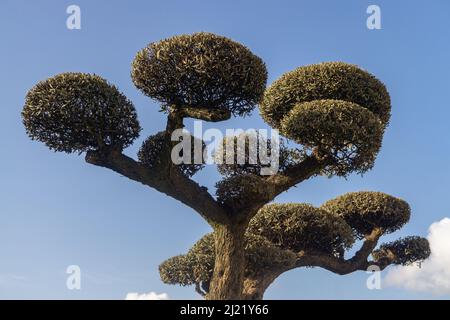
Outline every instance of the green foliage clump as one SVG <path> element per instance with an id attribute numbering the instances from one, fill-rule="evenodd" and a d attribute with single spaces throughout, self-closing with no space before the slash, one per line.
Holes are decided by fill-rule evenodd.
<path id="1" fill-rule="evenodd" d="M 296 252 L 303 250 L 311 250 L 338 256 L 342 255 L 345 250 L 351 247 L 354 242 L 353 234 L 351 229 L 341 217 L 321 209 L 308 204 L 286 203 L 288 204 L 269 204 L 260 209 L 251 221 L 248 229 L 250 233 L 262 236 L 278 247 Z"/>
<path id="2" fill-rule="evenodd" d="M 225 137 L 215 150 L 214 157 L 218 170 L 222 175 L 229 176 L 245 174 L 261 175 L 261 169 L 270 167 L 270 164 L 261 162 L 261 158 L 269 160 L 272 157 L 271 153 L 273 148 L 274 157 L 278 162 L 278 167 L 279 171 L 283 171 L 294 164 L 299 162 L 302 158 L 300 153 L 296 150 L 289 149 L 282 140 L 276 144 L 272 141 L 262 136 L 258 131 L 252 132 L 246 132 L 236 136 L 229 136 Z M 233 152 L 228 154 L 230 149 Z M 276 155 L 278 152 L 278 158 Z"/>
<path id="3" fill-rule="evenodd" d="M 266 91 L 262 102 L 260 106 L 260 112 L 265 121 L 274 127 L 279 128 L 282 120 L 296 104 L 306 102 L 317 100 L 325 100 L 329 99 L 346 101 L 355 103 L 367 109 L 379 117 L 385 126 L 389 123 L 391 105 L 389 95 L 384 85 L 377 79 L 374 76 L 354 65 L 341 62 L 327 62 L 325 63 L 315 64 L 298 68 L 285 74 L 271 85 Z"/>
<path id="4" fill-rule="evenodd" d="M 307 153 L 313 151 L 321 156 L 327 156 L 331 160 L 329 165 L 322 171 L 323 174 L 345 176 L 352 172 L 363 173 L 372 168 L 381 144 L 384 131 L 389 121 L 391 105 L 389 95 L 384 85 L 377 79 L 367 72 L 354 65 L 340 62 L 329 62 L 301 67 L 285 74 L 267 89 L 260 107 L 261 114 L 265 121 L 275 128 L 279 129 L 283 135 L 303 145 Z"/>
<path id="5" fill-rule="evenodd" d="M 216 193 L 218 202 L 230 208 L 237 209 L 249 205 L 248 199 L 253 199 L 255 202 L 263 200 L 266 198 L 267 185 L 263 179 L 256 175 L 252 174 L 244 174 L 240 175 L 236 175 L 228 177 L 216 183 Z"/>
<path id="6" fill-rule="evenodd" d="M 181 255 L 170 258 L 163 262 L 159 267 L 160 275 L 163 282 L 169 284 L 192 285 L 197 283 L 207 287 L 212 277 L 215 259 L 214 234 L 210 233 L 201 238 L 185 255 Z M 250 277 L 255 276 L 259 273 L 279 267 L 293 266 L 296 260 L 296 254 L 288 250 L 283 250 L 271 243 L 262 236 L 246 233 L 245 238 L 246 242 L 245 249 L 245 257 L 246 261 L 245 274 Z"/>
<path id="7" fill-rule="evenodd" d="M 264 275 L 266 271 L 276 270 L 279 268 L 287 268 L 294 265 L 298 257 L 297 256 L 296 252 L 286 249 L 281 248 L 263 236 L 256 234 L 252 234 L 249 230 L 246 234 L 246 246 L 245 250 L 246 268 L 246 276 L 250 277 L 254 277 L 259 274 Z"/>
<path id="8" fill-rule="evenodd" d="M 185 286 L 196 284 L 196 283 L 209 282 L 212 276 L 214 265 L 215 254 L 214 249 L 214 237 L 212 233 L 204 235 L 185 255 L 179 255 L 168 259 L 159 266 L 160 275 L 163 282 L 169 284 L 179 284 Z"/>
<path id="9" fill-rule="evenodd" d="M 354 229 L 357 235 L 361 238 L 371 233 L 374 228 L 382 228 L 384 233 L 390 233 L 399 229 L 410 220 L 410 207 L 408 203 L 401 199 L 379 192 L 353 192 L 348 193 L 326 202 L 320 207 L 326 210 L 343 217 L 348 224 Z"/>
<path id="10" fill-rule="evenodd" d="M 166 106 L 187 107 L 228 110 L 237 115 L 247 115 L 261 99 L 264 91 L 267 79 L 267 71 L 264 62 L 244 46 L 224 37 L 209 33 L 200 32 L 189 35 L 179 35 L 158 42 L 152 43 L 138 53 L 132 65 L 132 79 L 137 88 L 150 97 L 162 102 Z"/>
<path id="11" fill-rule="evenodd" d="M 177 255 L 166 260 L 160 264 L 159 269 L 160 276 L 162 281 L 167 284 L 178 284 L 183 286 L 187 286 L 192 285 L 196 283 L 194 275 L 193 268 L 194 263 L 188 259 L 186 255 Z"/>
<path id="12" fill-rule="evenodd" d="M 139 135 L 141 129 L 138 122 L 136 111 L 132 103 L 114 86 L 110 84 L 104 79 L 96 75 L 80 73 L 62 73 L 37 84 L 28 92 L 22 113 L 23 121 L 28 135 L 34 140 L 38 140 L 44 143 L 52 150 L 70 153 L 101 149 L 105 147 L 111 147 L 122 149 L 130 145 Z"/>
<path id="13" fill-rule="evenodd" d="M 170 147 L 170 137 L 167 137 L 166 131 L 162 131 L 158 133 L 147 138 L 143 143 L 138 153 L 138 158 L 140 162 L 152 168 L 162 165 L 162 159 L 163 152 L 170 152 L 170 149 L 164 147 Z M 201 164 L 194 164 L 194 158 L 195 144 L 200 142 L 198 138 L 190 136 L 191 144 L 191 163 L 182 163 L 178 165 L 179 169 L 185 176 L 190 177 L 192 176 L 204 167 L 203 160 Z M 206 146 L 202 140 L 202 152 Z M 181 149 L 180 156 L 183 156 L 183 152 Z M 189 138 L 187 136 L 183 136 L 183 139 Z"/>
<path id="14" fill-rule="evenodd" d="M 162 131 L 148 137 L 143 143 L 141 147 L 138 152 L 138 158 L 140 162 L 152 168 L 154 168 L 160 165 L 162 161 L 161 156 L 164 149 L 167 143 L 167 136 L 165 131 Z"/>
<path id="15" fill-rule="evenodd" d="M 428 240 L 424 238 L 416 236 L 410 236 L 389 243 L 383 244 L 375 251 L 372 254 L 375 260 L 380 262 L 384 259 L 394 257 L 394 264 L 408 265 L 418 261 L 422 261 L 426 259 L 430 256 L 431 252 Z"/>
<path id="16" fill-rule="evenodd" d="M 356 104 L 340 100 L 314 100 L 314 101 L 297 104 L 281 122 L 281 133 L 301 144 L 308 149 L 314 149 L 322 157 L 326 156 L 331 159 L 333 164 L 326 169 L 326 173 L 344 176 L 351 172 L 364 172 L 372 168 L 378 152 L 381 147 L 383 132 L 383 126 L 378 117 L 368 110 Z"/>

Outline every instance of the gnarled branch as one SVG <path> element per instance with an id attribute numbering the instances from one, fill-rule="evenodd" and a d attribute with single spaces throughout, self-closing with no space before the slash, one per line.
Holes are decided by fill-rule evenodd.
<path id="1" fill-rule="evenodd" d="M 283 172 L 280 172 L 266 178 L 261 178 L 263 182 L 264 188 L 260 188 L 262 195 L 248 199 L 248 205 L 244 206 L 240 211 L 235 212 L 235 217 L 241 217 L 249 221 L 258 211 L 261 207 L 273 200 L 277 196 L 285 191 L 317 174 L 327 165 L 328 165 L 330 160 L 326 159 L 321 159 L 313 155 L 307 157 L 301 162 L 289 168 Z M 262 199 L 260 200 L 255 200 L 256 199 Z"/>
<path id="2" fill-rule="evenodd" d="M 96 151 L 89 151 L 86 155 L 86 162 L 91 164 L 110 169 L 132 180 L 134 180 L 153 188 L 171 197 L 180 201 L 200 213 L 200 215 L 210 223 L 226 223 L 227 219 L 227 214 L 223 207 L 219 205 L 206 189 L 198 184 L 194 181 L 184 176 L 178 170 L 158 170 L 161 168 L 149 168 L 143 165 L 131 158 L 116 150 L 102 152 Z"/>
<path id="3" fill-rule="evenodd" d="M 299 254 L 299 258 L 295 267 L 320 267 L 335 273 L 342 275 L 348 274 L 360 270 L 366 271 L 370 265 L 376 265 L 383 269 L 393 262 L 393 260 L 389 262 L 387 261 L 381 265 L 374 261 L 370 262 L 367 260 L 377 244 L 379 239 L 383 233 L 382 229 L 378 228 L 374 228 L 370 234 L 366 236 L 362 246 L 355 254 L 353 257 L 347 260 L 331 255 L 325 255 L 321 253 L 314 253 L 316 252 L 307 253 L 303 252 Z"/>

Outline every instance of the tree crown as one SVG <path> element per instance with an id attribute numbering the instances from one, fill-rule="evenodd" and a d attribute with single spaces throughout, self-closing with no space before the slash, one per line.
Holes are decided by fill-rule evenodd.
<path id="1" fill-rule="evenodd" d="M 249 232 L 253 234 L 262 236 L 280 248 L 292 250 L 294 252 L 298 252 L 302 250 L 311 250 L 323 252 L 335 255 L 341 254 L 353 245 L 354 240 L 351 228 L 346 224 L 345 220 L 334 214 L 308 204 L 287 203 L 285 204 L 273 204 L 265 205 L 252 220 L 249 225 Z"/>
<path id="2" fill-rule="evenodd" d="M 282 77 L 274 82 L 266 91 L 262 102 L 260 106 L 261 115 L 269 124 L 276 128 L 280 128 L 280 122 L 296 104 L 310 101 L 331 99 L 336 100 L 341 100 L 354 103 L 369 110 L 379 117 L 383 124 L 387 125 L 389 121 L 391 105 L 389 95 L 384 85 L 372 75 L 356 66 L 351 64 L 340 62 L 326 62 L 324 63 L 316 64 L 300 67 L 290 72 L 285 73 Z"/>
<path id="3" fill-rule="evenodd" d="M 302 160 L 302 155 L 298 150 L 288 148 L 286 143 L 282 140 L 279 142 L 273 141 L 262 136 L 259 131 L 242 133 L 236 136 L 229 136 L 225 137 L 215 150 L 214 157 L 219 172 L 225 176 L 230 176 L 244 174 L 248 174 L 261 175 L 261 169 L 269 165 L 261 161 L 262 156 L 268 157 L 272 156 L 271 151 L 278 153 L 278 163 L 279 171 L 283 171 Z"/>
<path id="4" fill-rule="evenodd" d="M 363 173 L 372 168 L 381 145 L 384 129 L 388 124 L 390 116 L 390 97 L 384 85 L 372 75 L 356 66 L 341 62 L 328 62 L 300 67 L 283 75 L 280 79 L 276 80 L 265 92 L 260 108 L 261 115 L 266 122 L 273 127 L 279 129 L 281 134 L 303 145 L 306 151 L 314 152 L 321 157 L 328 157 L 331 163 L 321 172 L 330 175 L 345 176 L 352 172 Z"/>
<path id="5" fill-rule="evenodd" d="M 323 171 L 330 175 L 334 174 L 344 176 L 351 172 L 363 173 L 372 168 L 382 142 L 383 126 L 378 117 L 368 110 L 354 103 L 341 100 L 316 100 L 298 104 L 281 120 L 281 133 L 301 144 L 308 150 L 314 150 L 321 157 L 328 157 L 333 163 Z"/>
<path id="6" fill-rule="evenodd" d="M 132 78 L 135 85 L 145 94 L 161 102 L 166 106 L 201 108 L 213 110 L 227 110 L 237 115 L 247 115 L 261 99 L 264 91 L 267 79 L 267 72 L 264 62 L 247 48 L 240 44 L 224 37 L 209 33 L 200 32 L 189 35 L 180 35 L 157 42 L 151 43 L 137 54 L 132 66 Z"/>
<path id="7" fill-rule="evenodd" d="M 62 73 L 37 84 L 28 92 L 22 113 L 23 121 L 28 134 L 31 138 L 45 143 L 50 149 L 69 153 L 74 152 L 82 152 L 100 149 L 104 147 L 115 147 L 121 150 L 131 144 L 139 135 L 141 129 L 138 122 L 136 111 L 132 103 L 115 87 L 99 76 L 81 73 Z"/>
<path id="8" fill-rule="evenodd" d="M 427 239 L 421 237 L 415 236 L 409 236 L 395 241 L 383 244 L 376 250 L 372 254 L 377 261 L 382 261 L 386 259 L 393 258 L 395 264 L 404 265 L 409 265 L 413 263 L 418 261 L 422 261 L 426 259 L 430 256 L 431 252 L 429 243 Z"/>
<path id="9" fill-rule="evenodd" d="M 344 218 L 349 225 L 353 228 L 360 238 L 371 233 L 374 228 L 382 228 L 385 233 L 390 233 L 399 229 L 409 221 L 411 209 L 408 203 L 403 200 L 386 194 L 381 192 L 351 192 L 328 201 L 322 205 L 323 209 L 336 214 Z"/>
<path id="10" fill-rule="evenodd" d="M 330 62 L 301 67 L 287 73 L 266 89 L 267 71 L 264 62 L 244 46 L 229 39 L 209 33 L 177 36 L 153 43 L 138 52 L 133 62 L 131 75 L 134 83 L 144 94 L 162 103 L 161 109 L 168 113 L 166 130 L 148 137 L 139 149 L 138 162 L 121 152 L 138 137 L 140 129 L 134 105 L 115 87 L 99 76 L 81 73 L 64 73 L 40 82 L 28 92 L 22 114 L 25 127 L 30 137 L 43 142 L 51 149 L 57 151 L 86 153 L 87 163 L 107 168 L 159 191 L 178 200 L 196 210 L 216 231 L 201 238 L 186 254 L 167 259 L 159 268 L 164 283 L 195 284 L 199 292 L 208 292 L 212 278 L 226 286 L 211 285 L 216 291 L 215 297 L 240 297 L 244 263 L 246 280 L 262 279 L 266 287 L 281 273 L 296 267 L 321 267 L 341 275 L 360 270 L 366 270 L 370 262 L 383 268 L 390 264 L 406 264 L 428 258 L 430 251 L 427 239 L 410 237 L 383 245 L 374 251 L 381 235 L 400 229 L 410 218 L 410 207 L 405 201 L 380 192 L 361 192 L 349 193 L 326 202 L 318 208 L 308 204 L 268 204 L 284 191 L 318 174 L 345 176 L 352 172 L 362 173 L 372 168 L 390 117 L 390 97 L 384 85 L 372 75 L 356 66 L 340 62 Z M 172 134 L 184 127 L 184 118 L 194 118 L 209 121 L 223 121 L 234 115 L 247 116 L 260 101 L 260 112 L 266 122 L 300 145 L 291 150 L 282 142 L 277 147 L 280 153 L 279 172 L 270 176 L 262 176 L 261 149 L 249 151 L 250 140 L 256 137 L 245 134 L 244 145 L 238 145 L 239 137 L 226 137 L 219 148 L 231 140 L 235 155 L 233 161 L 219 164 L 218 169 L 225 177 L 216 184 L 216 198 L 191 178 L 204 164 L 175 164 L 170 159 L 176 145 L 171 139 Z M 364 239 L 363 245 L 352 258 L 346 260 L 344 253 L 358 239 Z M 258 138 L 258 143 L 270 149 L 272 141 Z M 191 154 L 199 145 L 191 136 Z M 244 164 L 238 163 L 238 153 L 244 153 Z M 375 260 L 367 261 L 370 253 Z"/>
<path id="11" fill-rule="evenodd" d="M 141 163 L 151 168 L 155 168 L 164 164 L 161 162 L 166 161 L 164 155 L 166 151 L 166 147 L 171 145 L 167 142 L 171 141 L 166 131 L 161 131 L 154 135 L 149 136 L 143 143 L 138 153 L 138 158 Z M 196 142 L 202 144 L 202 151 L 206 147 L 205 143 L 196 137 L 189 136 L 191 143 L 191 156 L 190 163 L 182 163 L 178 165 L 178 167 L 182 174 L 188 177 L 192 177 L 196 173 L 204 167 L 204 163 L 195 163 L 194 155 Z M 183 150 L 180 151 L 180 156 L 183 157 Z M 183 139 L 187 139 L 187 136 L 183 136 Z"/>

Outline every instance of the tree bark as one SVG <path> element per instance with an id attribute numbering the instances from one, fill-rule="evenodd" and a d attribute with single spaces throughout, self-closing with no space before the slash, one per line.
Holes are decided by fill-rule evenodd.
<path id="1" fill-rule="evenodd" d="M 245 266 L 245 239 L 244 237 L 246 226 L 245 224 L 228 224 L 216 226 L 214 234 L 215 238 L 215 247 L 216 255 L 213 275 L 210 286 L 210 290 L 206 298 L 208 300 L 238 300 L 242 299 L 242 294 Z"/>
<path id="2" fill-rule="evenodd" d="M 254 279 L 250 278 L 245 279 L 243 286 L 243 300 L 263 300 L 264 294 L 267 289 L 273 282 L 282 272 L 270 272 Z"/>

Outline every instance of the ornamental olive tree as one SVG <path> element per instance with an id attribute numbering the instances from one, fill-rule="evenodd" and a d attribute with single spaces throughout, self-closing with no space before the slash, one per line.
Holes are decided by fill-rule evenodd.
<path id="1" fill-rule="evenodd" d="M 411 237 L 375 249 L 380 236 L 399 229 L 409 219 L 409 206 L 401 200 L 379 193 L 361 193 L 349 194 L 328 202 L 319 208 L 304 204 L 269 204 L 276 196 L 303 181 L 317 175 L 346 176 L 353 172 L 363 173 L 372 168 L 390 117 L 390 98 L 383 84 L 373 76 L 354 65 L 336 62 L 306 66 L 287 73 L 266 89 L 267 73 L 264 62 L 243 45 L 211 33 L 196 33 L 191 35 L 181 35 L 150 44 L 137 54 L 132 64 L 131 76 L 136 87 L 149 97 L 160 102 L 161 108 L 167 115 L 166 130 L 145 139 L 136 160 L 124 154 L 123 150 L 132 144 L 141 131 L 134 105 L 115 87 L 97 75 L 78 73 L 62 73 L 39 83 L 28 92 L 22 114 L 25 127 L 29 136 L 44 143 L 54 151 L 85 153 L 85 160 L 90 164 L 109 169 L 168 195 L 197 211 L 213 227 L 213 233 L 205 236 L 186 254 L 169 259 L 159 267 L 164 282 L 193 285 L 209 299 L 261 299 L 266 288 L 279 274 L 295 267 L 318 266 L 342 274 L 364 269 L 371 263 L 383 268 L 390 264 L 407 263 L 424 259 L 430 254 L 426 239 Z M 184 118 L 215 122 L 249 114 L 258 105 L 264 120 L 286 138 L 295 142 L 297 147 L 289 149 L 285 144 L 280 144 L 280 171 L 268 176 L 259 175 L 262 164 L 219 164 L 223 179 L 217 183 L 215 196 L 191 178 L 204 164 L 174 164 L 171 160 L 171 151 L 177 142 L 171 139 L 173 133 L 184 126 Z M 362 247 L 353 258 L 345 259 L 344 253 L 356 239 L 365 239 Z M 368 261 L 369 254 L 373 256 L 373 261 Z"/>

